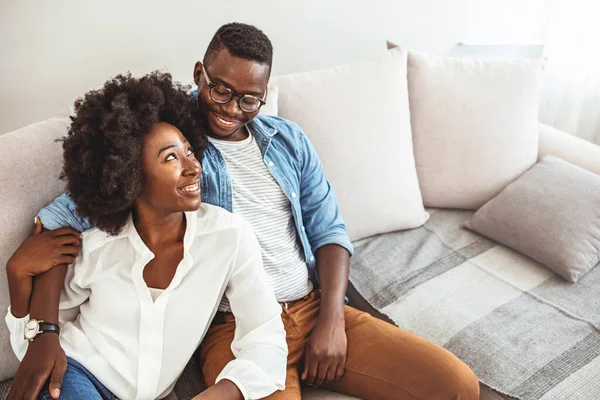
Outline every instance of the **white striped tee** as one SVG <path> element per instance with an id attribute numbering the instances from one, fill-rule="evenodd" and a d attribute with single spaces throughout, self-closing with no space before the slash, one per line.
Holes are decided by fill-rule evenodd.
<path id="1" fill-rule="evenodd" d="M 221 152 L 226 164 L 232 187 L 232 200 L 233 212 L 242 216 L 251 226 L 260 244 L 265 269 L 278 302 L 294 301 L 308 294 L 312 289 L 300 241 L 297 234 L 289 200 L 266 166 L 254 135 L 250 134 L 248 138 L 241 141 L 232 142 L 209 138 L 212 144 Z M 219 311 L 230 311 L 228 302 L 225 297 L 219 307 Z"/>

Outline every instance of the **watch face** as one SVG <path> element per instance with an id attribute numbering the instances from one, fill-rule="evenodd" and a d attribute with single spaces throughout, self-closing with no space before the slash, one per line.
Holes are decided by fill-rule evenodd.
<path id="1" fill-rule="evenodd" d="M 36 320 L 30 320 L 25 326 L 24 335 L 26 339 L 30 340 L 34 339 L 38 332 L 38 321 Z"/>

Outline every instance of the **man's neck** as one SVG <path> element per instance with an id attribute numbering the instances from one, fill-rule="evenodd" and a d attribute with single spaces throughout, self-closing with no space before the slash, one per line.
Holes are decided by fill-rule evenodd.
<path id="1" fill-rule="evenodd" d="M 215 135 L 211 132 L 208 133 L 208 136 L 214 139 L 218 140 L 235 142 L 240 141 L 242 141 L 248 138 L 250 134 L 250 132 L 248 128 L 248 123 L 230 135 L 225 137 L 221 136 Z"/>

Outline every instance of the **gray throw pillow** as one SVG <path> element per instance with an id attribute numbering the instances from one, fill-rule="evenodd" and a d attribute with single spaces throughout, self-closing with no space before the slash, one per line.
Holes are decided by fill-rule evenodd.
<path id="1" fill-rule="evenodd" d="M 600 263 L 600 176 L 553 156 L 546 156 L 539 162 L 477 211 L 467 223 L 466 227 L 530 257 L 546 266 L 570 282 L 575 282 Z"/>

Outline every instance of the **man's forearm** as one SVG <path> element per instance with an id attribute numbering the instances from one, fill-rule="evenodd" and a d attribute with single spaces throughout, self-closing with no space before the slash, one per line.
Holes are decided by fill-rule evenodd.
<path id="1" fill-rule="evenodd" d="M 344 315 L 344 301 L 348 283 L 349 271 L 349 260 L 350 256 L 347 250 L 343 247 L 336 244 L 330 244 L 322 247 L 316 251 L 317 271 L 321 286 L 321 303 L 320 318 L 326 318 L 343 319 Z"/>
<path id="2" fill-rule="evenodd" d="M 29 309 L 33 283 L 33 278 L 28 275 L 20 274 L 9 265 L 7 267 L 7 274 L 11 308 L 11 312 L 15 317 L 20 318 L 24 317 L 29 313 Z"/>
<path id="3" fill-rule="evenodd" d="M 31 299 L 30 308 L 30 312 L 31 318 L 57 323 L 58 319 L 60 296 L 64 283 L 67 268 L 66 264 L 56 266 L 44 273 L 35 277 Z"/>

